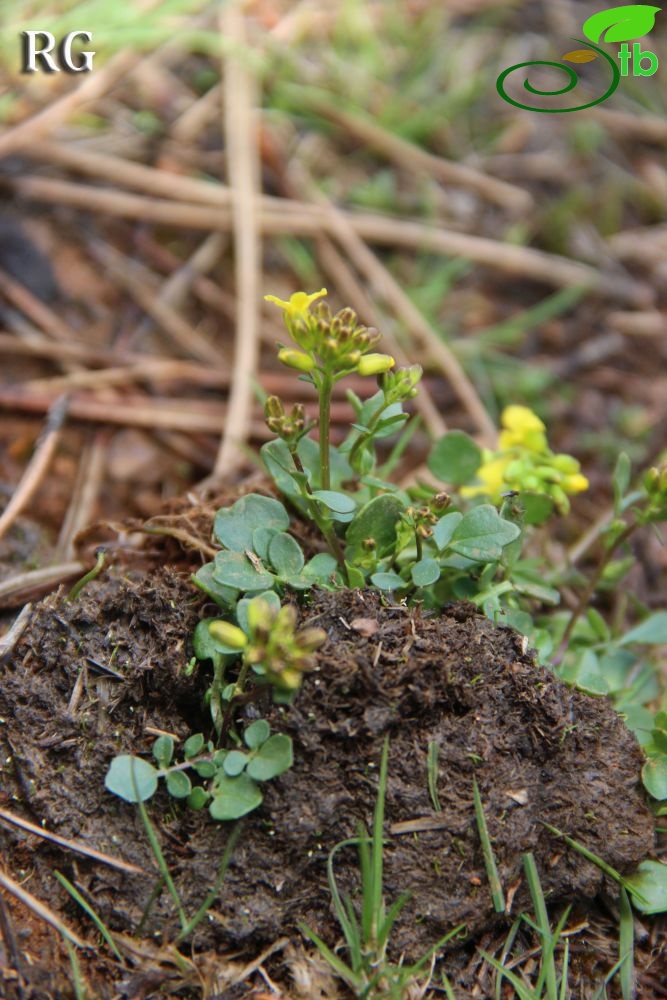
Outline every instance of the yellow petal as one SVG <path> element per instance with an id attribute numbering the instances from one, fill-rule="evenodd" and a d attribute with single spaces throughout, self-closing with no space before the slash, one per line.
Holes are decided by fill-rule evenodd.
<path id="1" fill-rule="evenodd" d="M 516 405 L 510 405 L 503 410 L 501 420 L 503 427 L 521 433 L 533 431 L 544 431 L 546 428 L 542 420 L 531 410 L 527 407 Z"/>

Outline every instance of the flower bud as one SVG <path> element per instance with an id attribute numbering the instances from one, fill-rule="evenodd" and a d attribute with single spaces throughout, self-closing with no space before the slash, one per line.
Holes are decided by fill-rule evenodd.
<path id="1" fill-rule="evenodd" d="M 279 397 L 272 395 L 266 399 L 264 410 L 266 418 L 278 418 L 284 416 L 284 407 Z"/>
<path id="2" fill-rule="evenodd" d="M 304 372 L 311 372 L 315 366 L 315 362 L 309 354 L 296 350 L 287 348 L 283 348 L 278 353 L 278 358 L 280 362 L 289 367 Z"/>
<path id="3" fill-rule="evenodd" d="M 395 363 L 394 358 L 386 354 L 372 353 L 364 356 L 360 359 L 356 369 L 361 375 L 366 376 L 378 375 L 386 372 L 393 367 Z"/>
<path id="4" fill-rule="evenodd" d="M 239 651 L 244 650 L 248 643 L 248 638 L 241 628 L 223 620 L 216 620 L 209 625 L 208 629 L 211 636 L 217 641 L 226 646 Z"/>

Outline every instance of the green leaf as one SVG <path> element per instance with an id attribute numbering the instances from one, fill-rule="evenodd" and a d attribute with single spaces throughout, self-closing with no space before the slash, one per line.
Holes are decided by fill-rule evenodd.
<path id="1" fill-rule="evenodd" d="M 651 795 L 658 800 L 667 800 L 667 755 L 661 754 L 646 761 L 642 769 L 642 778 L 644 786 Z"/>
<path id="2" fill-rule="evenodd" d="M 270 542 L 277 533 L 275 529 L 264 527 L 254 529 L 252 537 L 252 549 L 257 555 L 263 561 L 268 559 L 268 551 Z"/>
<path id="3" fill-rule="evenodd" d="M 212 818 L 221 821 L 235 820 L 249 813 L 261 804 L 263 797 L 258 785 L 244 772 L 236 778 L 232 778 L 218 772 L 212 792 L 213 798 L 209 808 L 209 812 Z"/>
<path id="4" fill-rule="evenodd" d="M 282 579 L 290 576 L 299 574 L 305 563 L 305 559 L 301 548 L 297 541 L 290 535 L 283 531 L 274 535 L 269 545 L 268 554 L 269 560 L 278 576 Z"/>
<path id="5" fill-rule="evenodd" d="M 241 651 L 237 648 L 229 646 L 214 638 L 210 633 L 208 628 L 211 623 L 220 619 L 212 618 L 206 618 L 197 623 L 193 636 L 193 646 L 196 657 L 200 660 L 210 659 L 214 661 L 222 656 L 239 656 Z"/>
<path id="6" fill-rule="evenodd" d="M 290 500 L 303 515 L 306 510 L 305 502 L 301 499 L 297 482 L 307 482 L 307 476 L 296 469 L 288 447 L 283 440 L 275 440 L 266 443 L 260 450 L 260 454 L 268 472 L 272 478 L 281 494 L 290 498 Z"/>
<path id="7" fill-rule="evenodd" d="M 217 511 L 214 522 L 214 534 L 218 541 L 228 549 L 240 553 L 252 549 L 253 533 L 257 528 L 272 528 L 279 531 L 285 530 L 289 525 L 289 517 L 285 508 L 278 500 L 256 494 L 250 494 L 239 499 L 229 508 L 223 508 Z"/>
<path id="8" fill-rule="evenodd" d="M 225 550 L 216 554 L 214 576 L 219 582 L 243 592 L 266 590 L 272 589 L 275 577 L 267 571 L 259 571 L 244 553 Z"/>
<path id="9" fill-rule="evenodd" d="M 200 753 L 204 746 L 204 737 L 202 733 L 197 733 L 190 736 L 185 742 L 183 746 L 184 755 L 187 760 L 197 756 Z"/>
<path id="10" fill-rule="evenodd" d="M 503 547 L 517 538 L 521 528 L 500 517 L 496 509 L 491 504 L 483 504 L 465 514 L 453 533 L 450 544 L 451 549 L 461 555 L 477 562 L 489 562 L 500 558 Z"/>
<path id="11" fill-rule="evenodd" d="M 213 575 L 215 565 L 211 562 L 204 565 L 192 576 L 192 582 L 212 600 L 216 603 L 225 608 L 233 607 L 238 597 L 238 590 L 222 584 L 215 579 Z"/>
<path id="12" fill-rule="evenodd" d="M 270 733 L 270 727 L 268 722 L 263 719 L 259 719 L 248 726 L 245 730 L 243 736 L 244 741 L 249 749 L 253 750 L 257 749 L 268 740 Z"/>
<path id="13" fill-rule="evenodd" d="M 554 504 L 551 498 L 547 494 L 528 492 L 520 492 L 516 500 L 523 510 L 521 520 L 523 524 L 530 525 L 540 525 L 546 522 L 552 514 L 554 509 Z"/>
<path id="14" fill-rule="evenodd" d="M 482 454 L 480 449 L 477 445 L 468 435 L 461 431 L 453 431 L 446 434 L 435 443 L 427 459 L 427 466 L 434 476 L 442 482 L 453 485 L 458 485 L 469 482 L 474 476 L 482 461 Z"/>
<path id="15" fill-rule="evenodd" d="M 360 568 L 346 561 L 345 564 L 349 589 L 363 589 L 366 584 L 366 580 L 364 574 Z"/>
<path id="16" fill-rule="evenodd" d="M 243 771 L 248 761 L 248 756 L 243 752 L 235 750 L 231 750 L 226 755 L 223 762 L 224 773 L 230 777 L 236 777 Z"/>
<path id="17" fill-rule="evenodd" d="M 187 798 L 190 794 L 192 790 L 192 786 L 188 775 L 182 771 L 171 771 L 166 776 L 166 783 L 167 789 L 170 795 L 175 798 Z"/>
<path id="18" fill-rule="evenodd" d="M 211 760 L 202 760 L 193 765 L 194 769 L 201 778 L 212 778 L 216 773 L 216 766 Z"/>
<path id="19" fill-rule="evenodd" d="M 642 4 L 640 5 L 626 5 L 601 11 L 588 18 L 583 25 L 582 30 L 585 36 L 595 43 L 602 41 L 609 43 L 628 41 L 642 36 L 651 31 L 655 22 L 655 15 L 661 8 Z"/>
<path id="20" fill-rule="evenodd" d="M 638 643 L 659 645 L 667 644 L 667 611 L 659 611 L 650 615 L 643 621 L 624 635 L 619 641 L 619 645 L 626 645 L 630 643 Z"/>
<path id="21" fill-rule="evenodd" d="M 284 734 L 275 734 L 264 742 L 250 761 L 247 767 L 247 772 L 250 777 L 259 781 L 266 781 L 286 771 L 292 766 L 293 758 L 292 741 L 290 737 Z"/>
<path id="22" fill-rule="evenodd" d="M 105 778 L 105 785 L 108 790 L 128 802 L 146 801 L 155 793 L 158 783 L 158 772 L 150 763 L 132 755 L 120 755 L 113 759 Z"/>
<path id="23" fill-rule="evenodd" d="M 440 566 L 436 559 L 430 558 L 424 558 L 413 565 L 411 569 L 411 574 L 413 582 L 417 587 L 426 587 L 436 582 L 440 576 Z"/>
<path id="24" fill-rule="evenodd" d="M 371 582 L 381 590 L 392 591 L 404 588 L 407 586 L 406 582 L 397 574 L 393 572 L 376 572 L 371 577 Z"/>
<path id="25" fill-rule="evenodd" d="M 199 810 L 203 808 L 210 798 L 209 793 L 201 786 L 195 786 L 188 797 L 188 806 L 194 810 Z"/>
<path id="26" fill-rule="evenodd" d="M 631 463 L 629 457 L 625 452 L 621 452 L 618 457 L 613 474 L 612 482 L 614 501 L 614 514 L 618 517 L 621 512 L 621 506 L 623 498 L 627 491 L 630 483 L 631 471 Z"/>
<path id="27" fill-rule="evenodd" d="M 173 756 L 174 746 L 174 739 L 168 735 L 162 735 L 157 737 L 153 744 L 152 751 L 153 756 L 161 768 L 167 768 L 171 762 Z"/>
<path id="28" fill-rule="evenodd" d="M 363 546 L 363 542 L 372 538 L 375 542 L 375 551 L 379 557 L 392 551 L 396 541 L 396 527 L 403 509 L 404 505 L 400 498 L 391 494 L 384 494 L 372 499 L 359 510 L 349 525 L 346 532 L 346 542 L 348 546 L 359 548 Z"/>
<path id="29" fill-rule="evenodd" d="M 658 861 L 648 859 L 641 862 L 633 875 L 625 878 L 625 887 L 633 896 L 634 906 L 641 912 L 648 914 L 661 913 L 667 911 L 667 865 Z M 634 894 L 639 893 L 639 898 Z"/>
<path id="30" fill-rule="evenodd" d="M 322 583 L 329 583 L 337 568 L 337 560 L 329 553 L 318 553 L 309 560 L 304 567 L 302 575 L 312 581 Z"/>
<path id="31" fill-rule="evenodd" d="M 463 518 L 463 514 L 457 511 L 455 511 L 442 516 L 435 525 L 433 529 L 433 539 L 439 551 L 443 551 L 449 544 L 452 536 L 456 528 Z"/>
<path id="32" fill-rule="evenodd" d="M 331 490 L 314 490 L 312 496 L 324 505 L 333 515 L 352 515 L 356 509 L 356 503 L 351 497 L 343 493 Z"/>
<path id="33" fill-rule="evenodd" d="M 579 689 L 593 695 L 604 695 L 608 693 L 608 684 L 600 669 L 598 657 L 593 649 L 585 649 L 577 652 L 570 662 L 563 666 L 559 672 L 562 679 L 567 683 L 575 686 Z"/>
<path id="34" fill-rule="evenodd" d="M 239 601 L 236 606 L 236 616 L 238 624 L 248 636 L 250 632 L 248 622 L 248 609 L 251 601 L 257 599 L 261 599 L 269 606 L 270 610 L 277 612 L 281 605 L 280 598 L 276 592 L 272 590 L 268 590 L 253 595 L 251 598 L 244 598 Z"/>

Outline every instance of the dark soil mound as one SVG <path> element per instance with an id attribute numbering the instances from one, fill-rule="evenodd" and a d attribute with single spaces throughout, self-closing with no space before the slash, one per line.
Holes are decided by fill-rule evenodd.
<path id="1" fill-rule="evenodd" d="M 328 853 L 336 842 L 355 834 L 359 819 L 369 826 L 377 789 L 377 768 L 385 733 L 391 737 L 387 806 L 386 895 L 390 902 L 406 889 L 412 893 L 393 945 L 413 957 L 459 922 L 476 931 L 494 919 L 472 804 L 473 776 L 479 784 L 503 886 L 515 889 L 513 916 L 529 900 L 521 877 L 521 852 L 533 850 L 549 898 L 593 897 L 602 883 L 599 871 L 555 839 L 541 824 L 545 821 L 569 833 L 623 872 L 634 866 L 653 848 L 653 821 L 638 784 L 641 755 L 633 737 L 607 703 L 568 689 L 524 652 L 522 638 L 510 629 L 494 626 L 467 604 L 450 607 L 439 617 L 422 616 L 419 610 L 384 606 L 374 592 L 317 593 L 301 617 L 326 629 L 329 639 L 292 707 L 268 710 L 276 727 L 294 736 L 295 768 L 267 786 L 264 806 L 245 820 L 245 829 L 211 920 L 196 933 L 200 943 L 257 948 L 305 922 L 331 940 L 336 939 L 324 869 Z M 130 876 L 46 844 L 37 844 L 31 856 L 31 891 L 74 918 L 75 909 L 51 876 L 55 866 L 73 878 L 111 927 L 126 930 L 136 927 L 156 879 L 155 866 L 136 809 L 107 793 L 102 782 L 111 757 L 122 751 L 148 751 L 157 729 L 183 737 L 209 726 L 202 700 L 207 672 L 185 677 L 191 632 L 203 609 L 187 578 L 165 571 L 91 583 L 74 605 L 55 595 L 39 605 L 3 679 L 0 701 L 2 759 L 12 758 L 1 773 L 6 804 L 49 829 L 139 864 L 150 876 Z M 199 905 L 216 871 L 228 831 L 205 814 L 196 814 L 159 792 L 150 807 L 179 890 L 191 913 Z M 15 871 L 20 867 L 25 834 L 3 827 L 0 831 L 2 851 Z M 433 808 L 427 787 L 427 749 L 430 740 L 439 747 L 438 813 Z M 149 930 L 175 931 L 173 908 L 164 893 L 149 918 Z M 349 889 L 356 885 L 357 855 L 352 847 L 338 854 L 340 882 Z"/>

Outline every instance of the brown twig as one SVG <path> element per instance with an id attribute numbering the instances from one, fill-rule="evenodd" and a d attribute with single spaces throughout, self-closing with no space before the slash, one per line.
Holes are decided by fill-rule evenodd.
<path id="1" fill-rule="evenodd" d="M 92 947 L 82 940 L 55 912 L 20 885 L 0 868 L 0 885 L 32 911 L 37 916 L 52 926 L 65 938 L 80 948 L 88 948 Z"/>
<path id="2" fill-rule="evenodd" d="M 54 554 L 57 559 L 64 560 L 74 558 L 74 539 L 90 522 L 103 483 L 110 435 L 104 431 L 99 431 L 87 444 L 82 453 L 70 502 L 62 525 Z"/>
<path id="3" fill-rule="evenodd" d="M 0 539 L 4 536 L 16 518 L 27 505 L 39 487 L 47 470 L 59 441 L 63 424 L 67 415 L 68 401 L 67 396 L 60 396 L 49 408 L 46 427 L 37 443 L 35 450 L 11 499 L 0 517 Z"/>
<path id="4" fill-rule="evenodd" d="M 27 603 L 21 610 L 6 633 L 0 639 L 0 664 L 4 663 L 12 652 L 28 624 L 32 609 L 32 604 Z"/>
<path id="5" fill-rule="evenodd" d="M 624 275 L 608 275 L 591 266 L 536 249 L 434 227 L 422 222 L 390 218 L 372 213 L 348 211 L 344 213 L 354 231 L 368 243 L 409 248 L 463 258 L 524 280 L 532 279 L 554 287 L 585 286 L 592 291 L 629 304 L 645 307 L 652 302 L 651 288 Z M 68 204 L 106 214 L 204 230 L 230 230 L 231 210 L 161 200 L 39 177 L 28 176 L 4 181 L 5 185 L 19 195 L 39 201 Z M 259 223 L 262 233 L 316 236 L 329 227 L 326 215 L 309 206 L 305 210 L 286 211 L 279 201 L 270 207 L 261 207 Z"/>
<path id="6" fill-rule="evenodd" d="M 144 869 L 123 860 L 114 857 L 90 847 L 80 841 L 68 839 L 53 833 L 48 830 L 12 813 L 4 808 L 0 808 L 0 820 L 65 848 L 76 853 L 86 856 L 116 869 L 133 874 L 145 874 Z"/>
<path id="7" fill-rule="evenodd" d="M 57 565 L 23 573 L 4 581 L 0 582 L 0 609 L 9 608 L 17 606 L 42 595 L 68 579 L 81 575 L 87 568 L 84 563 L 77 561 L 72 561 Z"/>
<path id="8" fill-rule="evenodd" d="M 237 320 L 232 381 L 227 414 L 219 452 L 214 467 L 214 476 L 220 478 L 243 459 L 242 445 L 248 433 L 252 404 L 252 379 L 257 367 L 260 316 L 258 302 L 260 286 L 261 247 L 257 214 L 257 196 L 260 169 L 255 110 L 257 102 L 257 80 L 242 56 L 247 48 L 246 25 L 243 4 L 240 0 L 229 0 L 220 13 L 220 31 L 233 48 L 228 50 L 224 63 L 224 128 L 228 159 L 229 183 L 235 194 L 233 202 L 233 224 L 235 255 L 235 279 L 237 303 Z"/>

